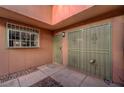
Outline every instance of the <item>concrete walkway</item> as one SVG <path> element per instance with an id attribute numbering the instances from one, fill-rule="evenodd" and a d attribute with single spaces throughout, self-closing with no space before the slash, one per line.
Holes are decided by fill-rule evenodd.
<path id="1" fill-rule="evenodd" d="M 38 67 L 38 70 L 27 75 L 22 76 L 16 79 L 11 80 L 4 83 L 2 83 L 1 82 L 0 87 L 26 87 L 30 86 L 39 81 L 40 81 L 45 78 L 49 76 L 51 77 L 62 84 L 63 86 L 68 87 L 119 87 L 119 85 L 113 84 L 108 85 L 102 80 L 89 76 L 88 76 L 84 74 L 73 70 L 66 67 L 62 65 L 52 64 L 47 64 L 49 65 L 45 65 Z"/>

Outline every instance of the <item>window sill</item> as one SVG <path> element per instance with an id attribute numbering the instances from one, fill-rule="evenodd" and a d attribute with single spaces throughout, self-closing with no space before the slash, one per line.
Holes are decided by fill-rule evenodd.
<path id="1" fill-rule="evenodd" d="M 41 47 L 39 46 L 37 47 L 6 47 L 9 49 L 36 49 Z"/>

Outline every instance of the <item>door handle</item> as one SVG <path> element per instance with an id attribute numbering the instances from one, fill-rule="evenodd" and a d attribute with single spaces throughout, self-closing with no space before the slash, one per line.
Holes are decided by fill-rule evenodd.
<path id="1" fill-rule="evenodd" d="M 91 59 L 89 62 L 91 64 L 93 64 L 97 61 L 95 59 Z"/>

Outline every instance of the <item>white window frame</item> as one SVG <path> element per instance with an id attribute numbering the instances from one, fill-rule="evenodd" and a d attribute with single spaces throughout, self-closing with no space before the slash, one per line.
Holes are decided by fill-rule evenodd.
<path id="1" fill-rule="evenodd" d="M 35 28 L 21 25 L 8 22 L 6 23 L 6 27 L 7 41 L 7 48 L 38 48 L 40 47 L 40 29 Z M 22 32 L 27 33 L 29 33 L 30 35 L 30 46 L 22 46 L 22 42 L 21 33 L 20 36 L 20 40 L 19 38 L 20 44 L 20 46 L 13 46 L 11 47 L 9 44 L 9 39 L 10 41 L 9 36 L 9 32 L 11 29 L 12 31 L 22 33 Z M 35 34 L 37 35 L 37 41 L 32 41 L 33 42 L 37 42 L 37 45 L 35 46 L 31 46 L 31 38 L 31 34 Z M 14 25 L 16 28 L 18 26 L 18 30 L 17 28 L 14 29 L 10 28 L 8 28 L 9 23 L 11 26 Z M 26 30 L 23 29 L 23 30 L 20 28 L 25 28 Z M 27 30 L 28 29 L 30 30 Z M 33 32 L 34 31 L 36 32 Z M 14 39 L 13 38 L 13 40 L 14 40 Z M 15 38 L 15 40 L 16 40 L 16 39 Z"/>

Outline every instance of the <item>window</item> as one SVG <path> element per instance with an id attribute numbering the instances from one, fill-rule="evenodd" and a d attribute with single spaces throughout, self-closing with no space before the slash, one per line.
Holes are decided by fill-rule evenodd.
<path id="1" fill-rule="evenodd" d="M 11 23 L 7 23 L 7 27 L 5 28 L 7 28 L 8 46 L 10 48 L 34 48 L 39 47 L 39 29 L 29 27 L 25 26 L 23 26 Z"/>

